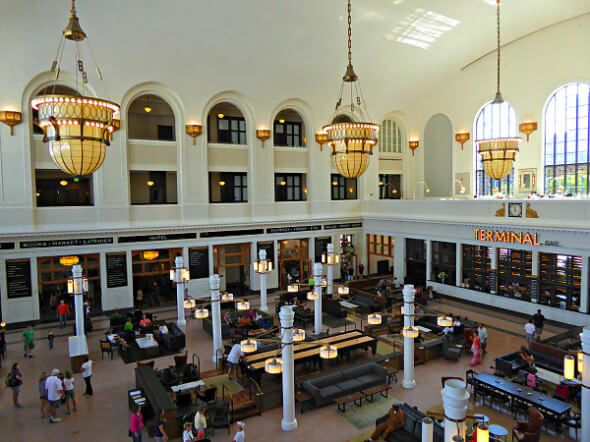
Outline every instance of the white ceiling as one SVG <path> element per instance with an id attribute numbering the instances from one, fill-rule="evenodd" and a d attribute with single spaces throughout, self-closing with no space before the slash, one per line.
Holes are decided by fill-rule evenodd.
<path id="1" fill-rule="evenodd" d="M 187 114 L 196 113 L 215 93 L 225 90 L 238 90 L 257 103 L 254 107 L 271 109 L 284 98 L 299 97 L 311 103 L 314 108 L 323 105 L 318 111 L 322 118 L 331 111 L 346 64 L 346 0 L 78 0 L 77 7 L 82 27 L 88 34 L 97 59 L 104 73 L 112 98 L 119 101 L 129 88 L 142 81 L 162 81 L 192 103 L 187 105 Z M 353 0 L 353 63 L 362 83 L 370 107 L 395 109 L 409 102 L 417 91 L 429 90 L 450 75 L 495 47 L 495 9 L 489 0 Z M 20 93 L 33 76 L 49 67 L 56 51 L 61 31 L 67 22 L 70 0 L 3 0 L 0 4 L 0 36 L 4 61 L 0 67 L 0 84 L 16 88 Z M 546 26 L 590 11 L 590 0 L 503 0 L 503 42 L 512 40 Z M 427 50 L 398 41 L 399 36 L 409 30 L 419 31 L 434 38 Z M 420 16 L 434 19 L 423 28 L 407 25 Z"/>

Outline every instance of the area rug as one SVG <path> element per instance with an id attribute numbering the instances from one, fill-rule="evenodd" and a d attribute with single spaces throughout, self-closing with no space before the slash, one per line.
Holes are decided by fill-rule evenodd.
<path id="1" fill-rule="evenodd" d="M 207 386 L 217 386 L 218 390 L 217 394 L 219 398 L 221 395 L 222 384 L 225 384 L 226 388 L 228 389 L 232 395 L 236 394 L 244 390 L 241 384 L 235 380 L 229 381 L 226 373 L 222 375 L 214 376 L 215 377 L 204 378 L 203 380 Z"/>
<path id="2" fill-rule="evenodd" d="M 142 354 L 136 346 L 132 346 L 126 350 L 121 350 L 120 354 L 121 358 L 125 364 L 136 363 L 134 362 L 140 361 L 151 360 L 166 356 L 178 354 L 185 349 L 174 350 L 170 350 L 164 346 L 159 346 L 159 350 L 157 356 L 149 356 L 147 357 Z M 107 354 L 105 357 L 109 357 Z"/>
<path id="3" fill-rule="evenodd" d="M 372 429 L 371 431 L 365 432 L 357 436 L 346 440 L 345 442 L 363 442 L 368 439 L 371 435 L 373 431 Z"/>
<path id="4" fill-rule="evenodd" d="M 370 426 L 374 426 L 376 419 L 387 414 L 393 403 L 399 403 L 400 401 L 390 395 L 386 398 L 378 394 L 374 396 L 374 401 L 370 404 L 363 398 L 362 406 L 358 407 L 352 403 L 346 405 L 346 410 L 343 414 L 337 407 L 333 410 L 337 415 L 341 416 L 358 429 L 366 428 Z"/>
<path id="5" fill-rule="evenodd" d="M 353 325 L 354 327 L 355 322 L 347 318 L 337 318 L 333 316 L 329 315 L 326 315 L 323 319 L 324 326 L 331 328 L 336 328 L 343 327 L 346 325 Z"/>

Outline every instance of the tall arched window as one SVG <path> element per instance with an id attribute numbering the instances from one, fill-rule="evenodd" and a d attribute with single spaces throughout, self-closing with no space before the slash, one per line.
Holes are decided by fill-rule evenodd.
<path id="1" fill-rule="evenodd" d="M 503 137 L 512 137 L 516 136 L 516 118 L 514 109 L 507 101 L 500 103 L 496 103 L 490 102 L 481 109 L 476 118 L 474 128 L 475 140 Z M 477 153 L 477 149 L 475 149 L 476 181 L 476 194 L 479 196 L 492 195 L 496 192 L 500 192 L 506 195 L 512 195 L 514 186 L 514 170 L 507 176 L 501 180 L 495 180 L 485 175 L 481 158 Z"/>
<path id="2" fill-rule="evenodd" d="M 402 131 L 400 126 L 393 120 L 383 120 L 379 138 L 379 152 L 390 153 L 402 153 Z"/>
<path id="3" fill-rule="evenodd" d="M 589 106 L 590 96 L 590 85 L 582 83 L 569 83 L 556 90 L 548 101 L 545 109 L 544 120 L 544 143 L 545 193 L 589 194 L 589 183 L 588 174 L 590 167 L 590 136 L 589 132 L 590 112 Z"/>

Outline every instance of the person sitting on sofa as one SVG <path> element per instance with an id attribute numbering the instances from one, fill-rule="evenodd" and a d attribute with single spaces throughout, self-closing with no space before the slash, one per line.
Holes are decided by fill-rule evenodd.
<path id="1" fill-rule="evenodd" d="M 139 322 L 139 326 L 144 329 L 148 328 L 151 324 L 152 322 L 144 313 L 143 319 Z"/>
<path id="2" fill-rule="evenodd" d="M 524 345 L 520 347 L 519 357 L 521 358 L 523 362 L 527 364 L 529 370 L 535 369 L 534 368 L 534 357 Z"/>
<path id="3" fill-rule="evenodd" d="M 124 327 L 124 331 L 133 331 L 133 327 L 132 318 L 130 315 L 128 315 Z"/>
<path id="4" fill-rule="evenodd" d="M 231 324 L 231 316 L 229 311 L 226 311 L 223 316 L 223 319 L 226 324 Z"/>
<path id="5" fill-rule="evenodd" d="M 406 422 L 405 416 L 402 410 L 400 409 L 399 404 L 393 404 L 390 410 L 389 410 L 387 419 L 377 426 L 375 430 L 372 434 L 370 438 L 364 442 L 371 442 L 377 439 L 382 433 L 384 441 L 392 432 L 404 426 Z"/>

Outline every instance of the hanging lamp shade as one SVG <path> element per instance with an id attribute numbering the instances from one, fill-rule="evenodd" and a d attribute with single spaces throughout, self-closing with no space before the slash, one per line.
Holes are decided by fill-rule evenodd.
<path id="1" fill-rule="evenodd" d="M 307 294 L 307 299 L 311 301 L 314 301 L 318 299 L 318 295 L 317 293 L 313 291 L 309 291 Z"/>
<path id="2" fill-rule="evenodd" d="M 196 309 L 195 312 L 195 318 L 198 319 L 204 319 L 208 317 L 209 315 L 208 309 L 204 308 L 202 309 Z"/>
<path id="3" fill-rule="evenodd" d="M 146 260 L 152 260 L 158 258 L 159 254 L 159 252 L 157 251 L 148 250 L 143 252 L 143 258 Z"/>
<path id="4" fill-rule="evenodd" d="M 410 338 L 414 338 L 418 337 L 419 333 L 418 329 L 412 326 L 404 326 L 402 332 L 402 336 Z"/>
<path id="5" fill-rule="evenodd" d="M 350 290 L 348 286 L 339 286 L 338 289 L 338 294 L 341 295 L 348 295 Z"/>
<path id="6" fill-rule="evenodd" d="M 238 311 L 245 311 L 250 309 L 250 303 L 247 301 L 238 301 L 236 307 Z"/>
<path id="7" fill-rule="evenodd" d="M 563 364 L 563 375 L 566 380 L 573 380 L 575 377 L 575 368 L 576 360 L 573 356 L 568 354 L 564 357 Z"/>
<path id="8" fill-rule="evenodd" d="M 270 358 L 265 361 L 265 371 L 270 374 L 280 374 L 282 371 L 283 367 L 283 363 L 281 358 Z"/>
<path id="9" fill-rule="evenodd" d="M 221 300 L 224 302 L 233 301 L 234 297 L 235 296 L 231 293 L 223 293 L 221 297 Z"/>
<path id="10" fill-rule="evenodd" d="M 437 319 L 437 325 L 441 327 L 451 327 L 453 323 L 453 321 L 451 317 L 445 316 L 438 316 Z"/>
<path id="11" fill-rule="evenodd" d="M 78 256 L 63 256 L 59 258 L 59 261 L 62 266 L 69 267 L 79 263 L 79 259 Z"/>
<path id="12" fill-rule="evenodd" d="M 368 323 L 371 325 L 378 325 L 382 323 L 382 318 L 381 314 L 378 313 L 368 314 Z"/>
<path id="13" fill-rule="evenodd" d="M 294 329 L 293 332 L 293 338 L 292 338 L 294 342 L 300 342 L 305 340 L 305 330 L 301 329 Z"/>
<path id="14" fill-rule="evenodd" d="M 512 138 L 504 138 L 484 139 L 476 141 L 478 148 L 478 153 L 481 158 L 485 174 L 494 179 L 499 180 L 507 176 L 512 170 L 514 161 L 519 149 L 519 145 L 522 140 L 516 136 Z"/>
<path id="15" fill-rule="evenodd" d="M 332 359 L 336 358 L 338 354 L 338 348 L 332 345 L 325 345 L 320 348 L 320 357 L 323 359 Z"/>
<path id="16" fill-rule="evenodd" d="M 289 284 L 287 287 L 287 292 L 290 293 L 298 293 L 299 289 L 299 286 L 296 284 Z"/>
<path id="17" fill-rule="evenodd" d="M 247 340 L 242 340 L 240 343 L 241 347 L 241 351 L 245 353 L 251 353 L 256 351 L 257 349 L 257 341 L 254 339 L 245 339 Z"/>
<path id="18" fill-rule="evenodd" d="M 187 309 L 191 309 L 195 308 L 196 304 L 196 301 L 193 299 L 186 299 L 184 302 L 184 308 Z"/>

